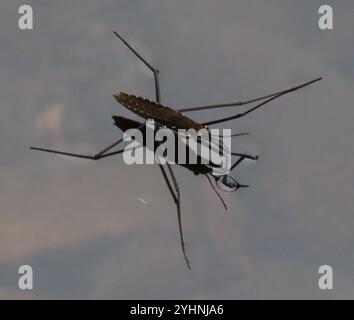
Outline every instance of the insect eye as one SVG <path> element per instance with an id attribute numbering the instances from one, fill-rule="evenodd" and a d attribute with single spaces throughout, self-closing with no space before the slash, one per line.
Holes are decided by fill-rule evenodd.
<path id="1" fill-rule="evenodd" d="M 217 181 L 217 184 L 220 189 L 226 192 L 234 192 L 238 190 L 241 186 L 234 178 L 228 175 L 224 175 L 224 176 L 219 177 Z"/>

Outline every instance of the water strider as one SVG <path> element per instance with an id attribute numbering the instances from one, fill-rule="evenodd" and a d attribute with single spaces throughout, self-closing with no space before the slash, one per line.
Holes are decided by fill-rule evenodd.
<path id="1" fill-rule="evenodd" d="M 208 125 L 212 125 L 241 118 L 254 111 L 266 104 L 288 93 L 301 89 L 322 79 L 318 78 L 294 87 L 257 98 L 251 100 L 209 105 L 190 107 L 177 110 L 169 106 L 166 106 L 161 103 L 161 99 L 159 79 L 159 71 L 144 59 L 121 35 L 114 31 L 114 33 L 132 52 L 154 75 L 155 89 L 155 101 L 150 100 L 130 94 L 124 93 L 114 94 L 114 98 L 123 106 L 142 118 L 146 120 L 153 119 L 159 128 L 164 127 L 172 130 L 185 129 L 208 129 Z M 201 174 L 206 176 L 213 189 L 217 194 L 226 208 L 225 203 L 213 184 L 213 180 L 219 187 L 225 191 L 235 191 L 248 185 L 240 184 L 237 180 L 229 175 L 215 176 L 212 173 L 212 165 L 198 164 L 187 164 L 182 165 L 196 174 Z M 159 164 L 164 179 L 175 203 L 177 208 L 177 213 L 180 239 L 182 251 L 188 268 L 190 269 L 190 263 L 186 253 L 182 228 L 181 213 L 181 203 L 179 186 L 170 163 L 163 164 Z M 221 108 L 245 106 L 243 105 L 255 104 L 254 106 L 242 112 L 230 116 L 206 122 L 200 123 L 185 115 L 188 112 Z M 94 155 L 90 155 L 71 153 L 49 149 L 34 147 L 30 149 L 85 159 L 96 160 L 122 153 L 124 149 L 116 151 L 109 151 L 124 141 L 122 136 L 121 138 Z M 116 126 L 123 130 L 132 129 L 140 130 L 145 127 L 146 122 L 140 123 L 123 117 L 115 116 L 113 118 Z M 259 157 L 241 153 L 231 153 L 232 156 L 239 157 L 231 167 L 231 171 L 245 159 L 257 160 Z"/>

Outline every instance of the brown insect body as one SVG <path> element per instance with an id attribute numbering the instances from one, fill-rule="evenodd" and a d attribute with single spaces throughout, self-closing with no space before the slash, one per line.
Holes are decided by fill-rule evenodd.
<path id="1" fill-rule="evenodd" d="M 206 127 L 196 122 L 182 113 L 171 108 L 157 103 L 148 99 L 125 93 L 121 92 L 117 95 L 114 95 L 114 97 L 118 102 L 131 111 L 141 117 L 145 119 L 152 119 L 159 124 L 160 124 L 172 129 L 193 129 L 198 130 Z"/>

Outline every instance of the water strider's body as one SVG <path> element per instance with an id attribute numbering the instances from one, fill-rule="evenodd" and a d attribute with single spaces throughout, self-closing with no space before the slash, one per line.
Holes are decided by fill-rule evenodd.
<path id="1" fill-rule="evenodd" d="M 178 139 L 179 139 L 178 135 L 175 135 L 175 159 L 173 159 L 175 163 L 181 166 L 186 168 L 191 171 L 196 175 L 204 175 L 213 173 L 212 167 L 208 165 L 201 162 L 201 158 L 198 154 L 196 163 L 190 163 L 186 162 L 180 163 L 178 161 Z M 113 116 L 114 124 L 123 132 L 124 132 L 130 129 L 136 129 L 140 127 L 143 123 L 120 116 Z M 144 128 L 141 128 L 142 135 L 143 139 L 142 143 L 145 148 L 147 144 L 146 141 L 146 137 Z M 154 150 L 151 150 L 154 154 L 158 146 L 162 143 L 159 141 L 154 141 Z M 189 149 L 187 152 L 191 152 Z M 188 154 L 186 158 L 188 159 Z"/>
<path id="2" fill-rule="evenodd" d="M 139 116 L 145 119 L 153 119 L 157 123 L 170 129 L 194 129 L 197 131 L 204 128 L 208 125 L 220 123 L 240 118 L 254 111 L 264 105 L 284 95 L 302 88 L 322 79 L 318 78 L 292 88 L 261 97 L 242 102 L 242 101 L 212 105 L 193 107 L 177 110 L 161 105 L 158 70 L 151 65 L 122 37 L 117 32 L 113 32 L 152 72 L 154 76 L 156 102 L 124 93 L 119 94 L 114 96 L 118 102 Z M 232 116 L 203 123 L 199 123 L 184 115 L 182 112 L 187 112 L 219 108 L 241 106 L 257 102 L 262 100 L 262 102 L 251 108 L 243 112 L 232 115 Z M 182 251 L 188 268 L 190 268 L 190 264 L 185 251 L 184 241 L 182 229 L 180 192 L 178 184 L 171 166 L 167 161 L 166 165 L 159 165 L 164 179 L 175 203 L 177 208 L 178 225 Z M 94 155 L 88 155 L 71 153 L 54 150 L 35 147 L 31 147 L 31 149 L 74 157 L 93 160 L 97 160 L 117 154 L 121 154 L 124 150 L 107 152 L 124 141 L 122 137 L 120 139 Z M 187 168 L 197 174 L 202 174 L 206 176 L 214 190 L 217 191 L 212 183 L 210 169 L 202 165 L 196 165 L 187 164 Z M 118 127 L 126 126 L 140 130 L 145 126 L 145 123 L 140 124 L 132 120 L 120 117 L 116 117 L 115 122 Z M 222 185 L 238 190 L 242 185 L 228 175 L 224 175 L 221 179 L 214 177 L 216 181 L 220 181 Z M 232 153 L 233 156 L 239 157 L 231 167 L 232 170 L 245 159 L 251 159 L 255 160 L 258 158 L 246 154 Z M 218 193 L 219 198 L 223 201 L 220 195 Z"/>
<path id="3" fill-rule="evenodd" d="M 207 164 L 200 166 L 196 166 L 192 164 L 180 164 L 192 170 L 193 169 L 195 173 L 200 172 L 218 177 L 227 173 L 231 166 L 230 155 L 231 150 L 227 148 L 222 139 L 211 134 L 207 126 L 196 122 L 181 112 L 145 98 L 122 92 L 121 92 L 113 97 L 122 105 L 137 115 L 147 120 L 152 119 L 160 127 L 165 127 L 175 131 L 175 135 L 178 136 L 179 134 L 177 130 L 181 129 L 188 130 L 193 129 L 196 133 L 203 129 L 207 131 L 207 136 L 200 135 L 202 144 L 210 149 L 212 152 L 224 155 L 222 163 L 218 165 L 207 159 Z M 203 162 L 201 157 L 197 154 L 198 162 L 199 164 Z M 237 184 L 233 182 L 230 188 L 234 188 Z M 179 140 L 176 136 L 176 147 Z M 177 159 L 177 147 L 175 153 Z M 192 152 L 190 149 L 188 152 Z"/>

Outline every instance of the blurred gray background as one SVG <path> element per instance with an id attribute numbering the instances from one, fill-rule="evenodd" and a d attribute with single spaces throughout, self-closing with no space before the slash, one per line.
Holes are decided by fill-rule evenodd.
<path id="1" fill-rule="evenodd" d="M 25 1 L 34 9 L 34 31 L 18 30 L 18 7 L 26 3 L 15 0 L 2 0 L 0 6 L 0 146 L 0 298 L 180 298 L 272 299 L 277 298 L 354 298 L 354 214 L 353 210 L 354 66 L 353 21 L 354 5 L 351 1 L 171 0 L 132 1 L 124 0 Z M 196 177 L 182 168 L 175 169 L 182 193 L 183 221 L 188 254 L 192 263 L 192 271 L 187 271 L 180 248 L 175 207 L 157 166 L 126 166 L 120 155 L 97 162 L 71 159 L 29 151 L 31 145 L 57 148 L 73 152 L 93 153 L 116 140 L 120 133 L 112 124 L 111 115 L 136 117 L 117 104 L 111 94 L 125 91 L 152 98 L 154 93 L 152 75 L 112 34 L 113 28 L 117 30 L 161 72 L 162 101 L 166 104 L 176 107 L 231 101 L 256 97 L 322 76 L 324 80 L 306 89 L 282 98 L 243 119 L 223 124 L 235 131 L 250 131 L 252 135 L 235 140 L 233 150 L 260 154 L 259 162 L 242 164 L 234 174 L 241 182 L 250 184 L 252 188 L 225 195 L 230 210 L 224 210 L 204 177 Z M 30 264 L 34 271 L 34 291 L 22 292 L 17 288 L 18 266 Z M 323 4 L 333 4 L 335 29 L 329 32 L 318 29 L 318 7 Z M 332 265 L 334 272 L 334 290 L 321 292 L 318 287 L 318 268 L 324 264 Z M 191 114 L 198 122 L 236 113 L 237 110 L 213 110 Z"/>

